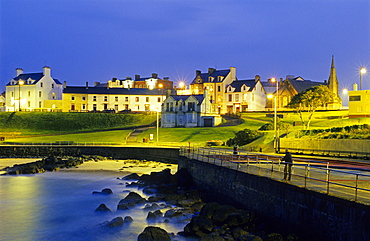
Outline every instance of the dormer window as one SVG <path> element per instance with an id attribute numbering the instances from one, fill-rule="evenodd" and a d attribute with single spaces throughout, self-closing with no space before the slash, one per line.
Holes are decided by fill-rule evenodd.
<path id="1" fill-rule="evenodd" d="M 223 78 L 223 76 L 218 76 L 218 81 L 221 82 L 222 82 Z"/>
<path id="2" fill-rule="evenodd" d="M 208 77 L 209 82 L 213 82 L 214 78 L 212 77 Z"/>

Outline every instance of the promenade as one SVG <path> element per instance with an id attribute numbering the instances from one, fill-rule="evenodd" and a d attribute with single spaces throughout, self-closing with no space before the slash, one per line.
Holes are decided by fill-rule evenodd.
<path id="1" fill-rule="evenodd" d="M 284 180 L 284 171 L 285 163 L 280 161 L 282 156 L 274 155 L 267 155 L 259 153 L 243 152 L 239 152 L 235 155 L 232 151 L 212 148 L 181 147 L 180 151 L 180 155 L 193 159 L 218 165 L 255 175 L 267 177 L 280 182 L 286 182 L 292 185 L 322 193 L 365 204 L 370 206 L 370 168 L 364 167 L 359 168 L 347 167 L 343 165 L 330 166 L 329 160 L 326 162 L 322 160 L 318 161 L 313 158 L 294 157 L 291 181 Z"/>

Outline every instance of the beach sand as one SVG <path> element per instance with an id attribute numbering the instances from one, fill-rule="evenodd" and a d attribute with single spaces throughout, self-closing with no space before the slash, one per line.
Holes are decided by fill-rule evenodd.
<path id="1" fill-rule="evenodd" d="M 152 172 L 158 172 L 163 170 L 167 168 L 171 169 L 171 173 L 174 174 L 177 172 L 177 164 L 170 164 L 152 161 L 128 160 L 100 160 L 98 161 L 89 161 L 85 162 L 81 165 L 72 168 L 64 169 L 60 169 L 60 171 L 105 171 L 121 173 L 136 173 L 140 175 L 143 174 L 149 174 Z M 30 163 L 36 161 L 41 160 L 41 158 L 8 158 L 4 159 L 0 159 L 0 170 L 6 167 L 12 166 L 16 164 Z M 4 171 L 0 171 L 0 174 L 6 173 Z"/>

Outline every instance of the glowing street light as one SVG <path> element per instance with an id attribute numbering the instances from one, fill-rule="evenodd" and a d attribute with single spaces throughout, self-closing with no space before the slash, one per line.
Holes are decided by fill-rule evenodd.
<path id="1" fill-rule="evenodd" d="M 362 67 L 361 69 L 360 67 L 360 90 L 362 90 L 362 76 L 364 73 L 365 75 L 367 71 L 366 68 Z"/>
<path id="2" fill-rule="evenodd" d="M 21 111 L 21 102 L 20 89 L 22 84 L 23 86 L 24 82 L 23 80 L 19 80 L 18 82 L 19 88 L 19 92 L 18 90 L 19 94 L 19 106 L 18 111 Z"/>
<path id="3" fill-rule="evenodd" d="M 277 147 L 277 103 L 278 87 L 278 82 L 275 78 L 271 78 L 271 82 L 273 83 L 276 82 L 276 92 L 274 96 L 273 94 L 274 100 L 274 147 L 276 153 Z"/>
<path id="4" fill-rule="evenodd" d="M 179 85 L 180 89 L 184 89 L 185 87 L 185 83 L 181 81 L 180 83 L 179 81 Z"/>

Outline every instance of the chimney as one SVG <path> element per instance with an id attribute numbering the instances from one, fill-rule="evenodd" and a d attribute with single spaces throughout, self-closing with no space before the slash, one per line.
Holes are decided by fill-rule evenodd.
<path id="1" fill-rule="evenodd" d="M 126 80 L 132 80 L 132 78 L 130 77 L 126 77 Z"/>
<path id="2" fill-rule="evenodd" d="M 156 73 L 152 73 L 152 78 L 153 78 L 157 79 L 158 78 L 158 74 Z"/>
<path id="3" fill-rule="evenodd" d="M 208 75 L 212 75 L 214 73 L 215 69 L 216 68 L 208 68 Z"/>
<path id="4" fill-rule="evenodd" d="M 112 81 L 116 81 L 118 79 L 114 77 L 113 76 Z"/>
<path id="5" fill-rule="evenodd" d="M 88 89 L 88 82 L 86 82 L 86 89 Z"/>
<path id="6" fill-rule="evenodd" d="M 171 94 L 171 90 L 169 88 L 166 92 L 166 98 L 168 98 Z"/>
<path id="7" fill-rule="evenodd" d="M 196 70 L 196 76 L 198 76 L 202 73 L 201 72 L 200 70 Z"/>
<path id="8" fill-rule="evenodd" d="M 99 82 L 94 82 L 94 87 L 95 87 L 101 83 Z"/>
<path id="9" fill-rule="evenodd" d="M 165 77 L 162 79 L 166 80 L 169 80 L 169 77 Z"/>
<path id="10" fill-rule="evenodd" d="M 255 77 L 255 82 L 260 81 L 260 77 L 261 76 L 257 75 Z"/>
<path id="11" fill-rule="evenodd" d="M 65 81 L 64 80 L 63 85 L 64 90 L 67 86 L 66 87 L 67 82 Z"/>
<path id="12" fill-rule="evenodd" d="M 140 79 L 140 75 L 135 75 L 135 80 Z"/>
<path id="13" fill-rule="evenodd" d="M 17 68 L 16 71 L 16 77 L 17 77 L 22 74 L 23 74 L 23 69 L 21 68 Z"/>
<path id="14" fill-rule="evenodd" d="M 354 82 L 353 89 L 354 91 L 358 91 L 358 85 L 355 83 Z"/>
<path id="15" fill-rule="evenodd" d="M 43 69 L 43 75 L 46 76 L 51 76 L 51 71 L 50 67 L 46 66 L 44 66 Z"/>

